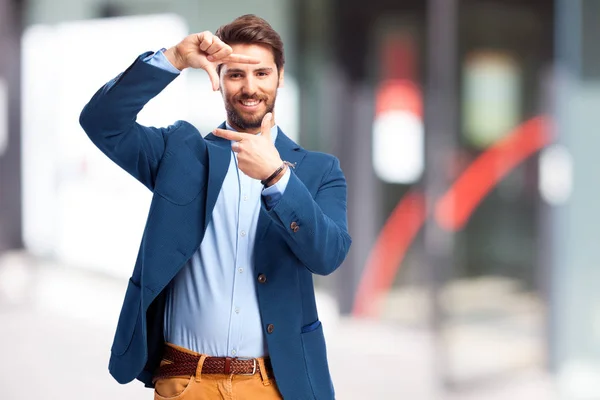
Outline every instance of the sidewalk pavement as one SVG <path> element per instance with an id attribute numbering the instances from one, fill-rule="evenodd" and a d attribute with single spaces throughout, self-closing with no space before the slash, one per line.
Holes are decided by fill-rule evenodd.
<path id="1" fill-rule="evenodd" d="M 20 254 L 0 259 L 0 352 L 3 356 L 0 365 L 0 400 L 58 399 L 67 400 L 77 399 L 94 400 L 119 399 L 140 400 L 153 398 L 151 391 L 138 382 L 120 386 L 109 376 L 107 368 L 110 347 L 126 284 L 124 280 L 37 260 Z M 483 386 L 464 388 L 459 392 L 444 393 L 436 387 L 432 338 L 428 332 L 407 329 L 379 322 L 336 317 L 334 305 L 323 295 L 319 295 L 319 307 L 327 338 L 330 365 L 338 400 L 398 399 L 417 400 L 557 400 L 550 378 L 540 371 L 527 371 L 487 383 Z"/>

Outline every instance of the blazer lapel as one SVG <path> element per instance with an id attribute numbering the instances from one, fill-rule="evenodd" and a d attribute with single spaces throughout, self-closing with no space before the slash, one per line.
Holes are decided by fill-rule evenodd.
<path id="1" fill-rule="evenodd" d="M 216 136 L 210 133 L 205 138 L 207 144 L 209 164 L 209 172 L 207 188 L 207 196 L 205 212 L 205 219 L 204 229 L 205 231 L 212 217 L 212 212 L 216 203 L 218 196 L 229 167 L 231 159 L 231 141 Z M 224 123 L 218 128 L 225 129 Z"/>
<path id="2" fill-rule="evenodd" d="M 282 130 L 278 128 L 278 133 L 275 145 L 280 155 L 282 160 L 287 161 L 297 166 L 302 159 L 305 155 L 305 151 L 297 144 L 285 135 Z"/>
<path id="3" fill-rule="evenodd" d="M 294 171 L 298 167 L 306 152 L 298 145 L 284 134 L 282 130 L 278 128 L 278 133 L 275 145 L 279 153 L 282 160 L 290 162 L 294 165 Z M 266 234 L 273 220 L 267 214 L 267 212 L 264 207 L 261 207 L 257 228 L 255 245 L 255 249 L 258 249 L 257 244 L 261 241 L 262 237 Z M 258 254 L 256 250 L 254 254 Z"/>

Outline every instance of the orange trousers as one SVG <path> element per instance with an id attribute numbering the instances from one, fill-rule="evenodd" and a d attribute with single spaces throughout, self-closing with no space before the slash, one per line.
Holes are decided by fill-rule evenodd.
<path id="1" fill-rule="evenodd" d="M 195 376 L 185 377 L 172 377 L 156 380 L 154 400 L 256 400 L 279 400 L 283 399 L 278 389 L 273 377 L 268 377 L 265 371 L 264 359 L 258 359 L 261 371 L 251 375 L 201 374 L 201 365 Z M 181 351 L 200 356 L 199 365 L 206 358 L 188 349 L 173 345 L 166 344 Z M 168 361 L 162 360 L 161 365 Z"/>

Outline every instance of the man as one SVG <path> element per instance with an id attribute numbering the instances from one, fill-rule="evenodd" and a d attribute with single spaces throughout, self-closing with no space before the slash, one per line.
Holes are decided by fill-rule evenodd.
<path id="1" fill-rule="evenodd" d="M 109 370 L 118 382 L 126 383 L 136 378 L 155 389 L 155 399 L 320 399 L 335 398 L 328 368 L 323 330 L 316 311 L 312 274 L 328 275 L 342 263 L 352 242 L 347 231 L 345 179 L 335 156 L 306 151 L 284 135 L 274 122 L 274 107 L 277 90 L 284 82 L 284 60 L 282 40 L 265 20 L 247 14 L 220 28 L 214 35 L 209 32 L 191 35 L 169 50 L 143 54 L 123 73 L 100 89 L 85 107 L 80 118 L 81 125 L 100 150 L 154 193 L 138 257 L 128 285 L 111 352 Z M 185 68 L 202 68 L 209 74 L 214 90 L 221 90 L 228 120 L 205 138 L 190 124 L 181 120 L 166 128 L 146 127 L 136 123 L 136 115 L 150 99 L 157 95 Z"/>

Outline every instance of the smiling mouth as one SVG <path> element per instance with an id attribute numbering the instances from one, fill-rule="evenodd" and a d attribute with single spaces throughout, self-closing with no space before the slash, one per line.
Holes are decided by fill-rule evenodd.
<path id="1" fill-rule="evenodd" d="M 238 102 L 244 109 L 251 110 L 256 109 L 262 102 L 262 100 L 256 99 L 245 99 L 243 100 L 239 100 Z"/>

